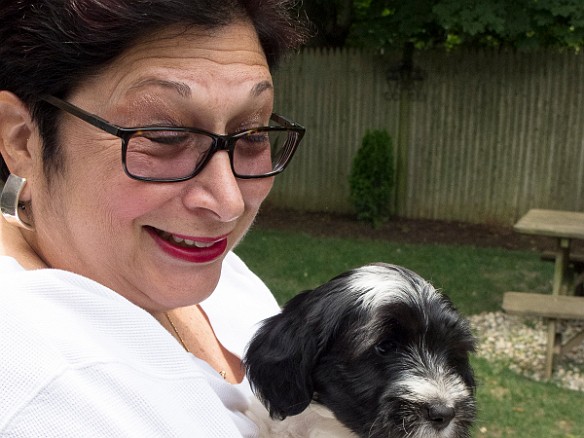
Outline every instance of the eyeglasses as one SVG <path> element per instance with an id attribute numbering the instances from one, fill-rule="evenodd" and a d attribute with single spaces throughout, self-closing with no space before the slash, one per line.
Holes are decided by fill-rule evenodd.
<path id="1" fill-rule="evenodd" d="M 305 132 L 305 128 L 277 114 L 272 114 L 270 119 L 275 125 L 254 128 L 227 135 L 220 135 L 194 128 L 157 126 L 128 128 L 116 126 L 97 116 L 53 96 L 42 96 L 42 100 L 122 140 L 122 162 L 125 173 L 130 177 L 137 180 L 155 182 L 176 182 L 191 179 L 201 171 L 217 151 L 228 151 L 232 170 L 235 177 L 245 179 L 270 177 L 282 172 L 290 162 Z"/>

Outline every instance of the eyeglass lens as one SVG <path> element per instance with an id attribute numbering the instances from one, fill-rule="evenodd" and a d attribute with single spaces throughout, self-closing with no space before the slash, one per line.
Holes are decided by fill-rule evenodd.
<path id="1" fill-rule="evenodd" d="M 176 179 L 185 178 L 201 170 L 201 166 L 207 162 L 209 154 L 213 153 L 212 148 L 214 139 L 206 134 L 185 131 L 154 130 L 138 132 L 128 139 L 126 147 L 126 166 L 128 173 L 136 177 L 152 179 Z M 234 173 L 238 176 L 262 176 L 281 169 L 282 165 L 286 162 L 290 144 L 294 142 L 293 137 L 295 133 L 284 130 L 277 130 L 265 131 L 258 130 L 249 132 L 235 137 L 233 145 L 233 150 L 230 156 Z"/>

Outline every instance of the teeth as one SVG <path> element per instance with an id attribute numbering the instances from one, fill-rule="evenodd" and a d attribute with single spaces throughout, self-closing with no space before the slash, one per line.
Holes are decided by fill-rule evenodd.
<path id="1" fill-rule="evenodd" d="M 165 231 L 159 231 L 159 235 L 164 239 L 173 242 L 182 246 L 190 247 L 203 248 L 207 248 L 212 246 L 216 242 L 201 242 L 195 241 L 188 239 L 184 239 L 177 236 L 171 234 Z"/>
<path id="2" fill-rule="evenodd" d="M 210 247 L 215 243 L 211 242 L 206 242 L 208 243 L 200 242 L 193 242 L 194 246 L 198 247 L 199 248 L 206 248 Z M 186 240 L 185 243 L 187 242 Z"/>

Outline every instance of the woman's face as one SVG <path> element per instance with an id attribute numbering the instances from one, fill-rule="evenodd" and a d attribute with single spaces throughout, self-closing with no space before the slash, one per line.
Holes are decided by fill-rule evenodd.
<path id="1" fill-rule="evenodd" d="M 272 185 L 273 179 L 239 180 L 233 176 L 226 151 L 217 152 L 200 174 L 188 181 L 172 183 L 151 183 L 132 180 L 122 170 L 120 140 L 62 111 L 57 137 L 63 150 L 65 166 L 61 175 L 50 175 L 51 182 L 45 184 L 40 162 L 35 172 L 40 176 L 31 181 L 32 203 L 36 231 L 31 245 L 50 266 L 80 273 L 109 287 L 144 308 L 156 311 L 200 302 L 212 292 L 220 276 L 222 260 L 245 234 Z M 245 23 L 235 23 L 210 33 L 195 29 L 187 32 L 163 33 L 130 49 L 105 71 L 87 81 L 66 100 L 121 127 L 156 125 L 194 127 L 223 134 L 268 124 L 273 104 L 272 82 L 265 56 L 252 26 Z"/>

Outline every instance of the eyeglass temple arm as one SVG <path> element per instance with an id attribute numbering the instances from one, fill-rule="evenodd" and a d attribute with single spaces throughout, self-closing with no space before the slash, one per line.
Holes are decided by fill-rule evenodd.
<path id="1" fill-rule="evenodd" d="M 64 111 L 70 113 L 84 121 L 111 134 L 118 136 L 124 131 L 120 128 L 115 126 L 100 117 L 85 111 L 65 101 L 50 95 L 44 95 L 40 99 Z"/>
<path id="2" fill-rule="evenodd" d="M 272 113 L 271 118 L 274 121 L 287 128 L 293 128 L 301 130 L 305 131 L 304 127 L 286 118 L 285 117 L 275 113 Z"/>

